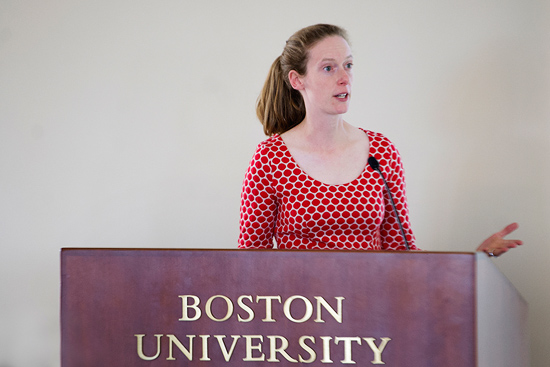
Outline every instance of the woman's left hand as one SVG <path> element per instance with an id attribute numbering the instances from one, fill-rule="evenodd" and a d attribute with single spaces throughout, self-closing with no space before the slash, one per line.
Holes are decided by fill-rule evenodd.
<path id="1" fill-rule="evenodd" d="M 523 244 L 522 240 L 507 240 L 503 238 L 514 231 L 519 227 L 517 223 L 510 224 L 500 231 L 492 235 L 483 242 L 477 249 L 477 251 L 482 251 L 486 252 L 490 256 L 499 256 L 504 253 L 511 249 Z"/>

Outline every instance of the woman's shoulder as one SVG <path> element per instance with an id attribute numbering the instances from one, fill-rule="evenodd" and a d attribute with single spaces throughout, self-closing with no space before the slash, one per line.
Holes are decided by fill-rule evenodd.
<path id="1" fill-rule="evenodd" d="M 282 140 L 281 136 L 279 134 L 275 134 L 271 136 L 270 136 L 266 139 L 261 142 L 260 142 L 258 146 L 267 147 L 272 147 L 281 145 L 283 141 Z"/>
<path id="2" fill-rule="evenodd" d="M 271 160 L 273 157 L 284 155 L 284 145 L 283 141 L 279 135 L 275 134 L 260 142 L 257 146 L 256 151 L 254 157 L 255 160 L 261 160 L 265 163 L 267 162 L 265 159 Z"/>
<path id="3" fill-rule="evenodd" d="M 284 145 L 282 138 L 277 134 L 275 134 L 260 142 L 257 146 L 257 152 L 267 153 L 270 152 L 276 152 L 281 150 Z"/>
<path id="4" fill-rule="evenodd" d="M 360 130 L 364 131 L 367 135 L 369 139 L 369 141 L 372 146 L 376 146 L 389 147 L 394 148 L 394 146 L 390 139 L 388 138 L 383 134 L 382 133 L 369 130 L 359 127 Z"/>

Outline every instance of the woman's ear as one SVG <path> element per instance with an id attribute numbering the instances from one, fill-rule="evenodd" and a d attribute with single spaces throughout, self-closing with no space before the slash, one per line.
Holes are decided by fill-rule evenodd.
<path id="1" fill-rule="evenodd" d="M 302 90 L 303 88 L 303 83 L 302 78 L 299 73 L 298 74 L 295 70 L 291 70 L 288 75 L 290 83 L 293 89 L 298 90 Z"/>

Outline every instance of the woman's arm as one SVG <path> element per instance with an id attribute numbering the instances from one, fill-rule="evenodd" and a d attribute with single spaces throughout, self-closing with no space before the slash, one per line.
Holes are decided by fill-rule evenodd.
<path id="1" fill-rule="evenodd" d="M 415 245 L 415 238 L 410 224 L 408 207 L 406 193 L 404 171 L 399 153 L 393 144 L 387 138 L 383 137 L 380 146 L 376 145 L 376 150 L 379 156 L 377 158 L 380 164 L 380 168 L 383 172 L 395 203 L 396 208 L 408 243 L 411 250 L 419 250 Z M 380 228 L 381 242 L 383 249 L 394 250 L 406 250 L 400 228 L 394 210 L 387 192 L 384 191 L 384 198 L 385 212 L 383 221 Z"/>
<path id="2" fill-rule="evenodd" d="M 263 144 L 260 144 L 255 153 L 246 172 L 241 195 L 240 222 L 240 232 L 238 243 L 238 248 L 273 248 L 273 239 L 277 214 L 277 202 L 272 183 L 271 169 L 269 156 L 267 150 Z"/>

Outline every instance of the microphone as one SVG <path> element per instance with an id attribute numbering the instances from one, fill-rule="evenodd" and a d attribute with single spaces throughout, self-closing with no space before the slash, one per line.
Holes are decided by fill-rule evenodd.
<path id="1" fill-rule="evenodd" d="M 399 215 L 390 190 L 385 178 L 380 169 L 380 166 L 378 161 L 375 157 L 371 156 L 368 159 L 368 163 L 371 168 L 379 173 L 383 181 L 389 196 L 399 227 L 407 250 L 411 250 L 410 249 Z"/>

